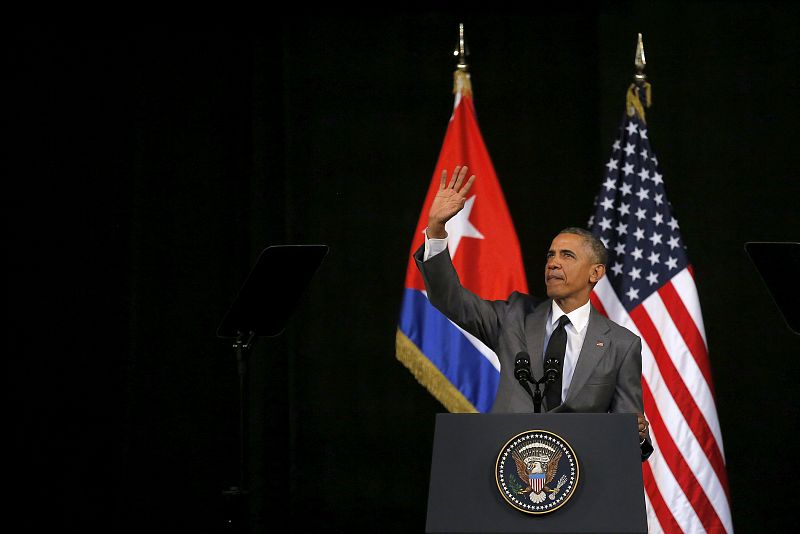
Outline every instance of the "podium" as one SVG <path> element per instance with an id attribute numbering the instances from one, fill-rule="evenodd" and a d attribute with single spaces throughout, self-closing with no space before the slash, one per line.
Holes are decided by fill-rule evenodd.
<path id="1" fill-rule="evenodd" d="M 436 416 L 425 533 L 622 533 L 647 533 L 647 523 L 636 414 L 537 413 L 523 414 L 455 414 L 443 413 Z M 574 454 L 576 480 L 568 499 L 551 512 L 528 512 L 512 505 L 498 481 L 498 466 L 502 467 L 502 454 L 517 436 L 526 436 L 531 431 L 544 431 L 544 435 L 554 435 L 566 443 Z M 506 462 L 506 472 L 513 469 L 513 463 Z M 543 503 L 553 502 L 547 495 Z M 519 502 L 527 502 L 523 495 Z"/>

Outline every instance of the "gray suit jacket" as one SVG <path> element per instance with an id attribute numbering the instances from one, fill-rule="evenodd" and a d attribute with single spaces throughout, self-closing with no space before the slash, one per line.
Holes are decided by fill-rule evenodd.
<path id="1" fill-rule="evenodd" d="M 530 357 L 532 372 L 536 378 L 542 378 L 545 329 L 551 300 L 540 301 L 522 293 L 514 292 L 505 300 L 490 301 L 482 299 L 462 286 L 447 250 L 423 262 L 424 246 L 415 251 L 414 257 L 423 277 L 430 302 L 452 321 L 481 340 L 497 354 L 500 362 L 500 381 L 491 413 L 514 412 L 534 412 L 533 400 L 514 377 L 514 360 L 517 353 L 525 351 Z M 550 409 L 543 400 L 543 410 L 555 412 L 592 412 L 643 413 L 641 378 L 641 339 L 632 332 L 608 319 L 592 307 L 585 338 L 566 397 L 556 409 Z M 648 439 L 642 446 L 643 460 L 653 451 Z"/>

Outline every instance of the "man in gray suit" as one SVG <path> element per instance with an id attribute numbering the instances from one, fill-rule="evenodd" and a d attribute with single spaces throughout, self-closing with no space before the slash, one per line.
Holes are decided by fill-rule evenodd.
<path id="1" fill-rule="evenodd" d="M 492 412 L 534 412 L 533 400 L 515 376 L 515 357 L 521 352 L 529 354 L 534 377 L 543 377 L 545 359 L 555 349 L 562 364 L 558 382 L 546 385 L 542 408 L 549 412 L 609 412 L 637 414 L 643 462 L 652 452 L 648 430 L 649 424 L 643 415 L 641 379 L 641 339 L 633 333 L 603 316 L 591 305 L 589 296 L 596 283 L 604 276 L 607 252 L 603 244 L 589 232 L 580 228 L 568 228 L 556 235 L 547 254 L 545 277 L 548 300 L 541 302 L 516 291 L 505 301 L 485 301 L 462 286 L 447 251 L 445 223 L 464 207 L 467 194 L 475 180 L 474 175 L 465 181 L 468 169 L 464 167 L 456 167 L 448 185 L 447 171 L 443 171 L 439 189 L 430 209 L 425 244 L 413 254 L 423 277 L 431 304 L 458 325 L 478 338 L 496 353 L 500 362 L 500 380 Z"/>

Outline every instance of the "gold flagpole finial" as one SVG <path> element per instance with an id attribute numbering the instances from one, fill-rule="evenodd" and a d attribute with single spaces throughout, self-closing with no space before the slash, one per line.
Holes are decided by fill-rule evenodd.
<path id="1" fill-rule="evenodd" d="M 649 108 L 652 102 L 651 85 L 647 80 L 647 76 L 643 73 L 646 64 L 642 34 L 638 33 L 637 43 L 635 57 L 635 63 L 636 71 L 633 82 L 630 86 L 626 98 L 626 105 L 628 116 L 638 115 L 643 122 L 645 122 L 645 107 Z M 644 103 L 640 97 L 640 89 L 642 92 Z"/>
<path id="2" fill-rule="evenodd" d="M 646 81 L 646 76 L 643 71 L 646 65 L 643 41 L 641 33 L 638 33 L 637 43 L 635 57 L 635 66 L 637 71 L 634 76 L 634 80 L 639 86 Z"/>
<path id="3" fill-rule="evenodd" d="M 459 23 L 459 40 L 453 54 L 458 60 L 454 74 L 454 83 L 453 90 L 454 94 L 468 96 L 472 96 L 472 91 L 468 66 L 466 62 L 466 57 L 470 54 L 464 36 L 464 23 Z"/>
<path id="4" fill-rule="evenodd" d="M 466 71 L 468 67 L 466 63 L 466 56 L 470 55 L 464 36 L 464 24 L 460 22 L 459 27 L 459 40 L 457 45 L 453 53 L 454 56 L 458 57 L 457 69 L 462 71 Z"/>

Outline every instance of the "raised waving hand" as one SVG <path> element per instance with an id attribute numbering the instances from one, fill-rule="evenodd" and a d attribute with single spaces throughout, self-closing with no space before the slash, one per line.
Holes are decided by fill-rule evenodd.
<path id="1" fill-rule="evenodd" d="M 465 183 L 464 179 L 467 175 L 468 166 L 456 166 L 449 183 L 447 183 L 447 171 L 443 169 L 439 188 L 430 208 L 429 214 L 427 234 L 429 238 L 442 238 L 446 237 L 445 223 L 458 213 L 464 206 L 466 202 L 466 196 L 476 178 L 473 174 Z"/>

